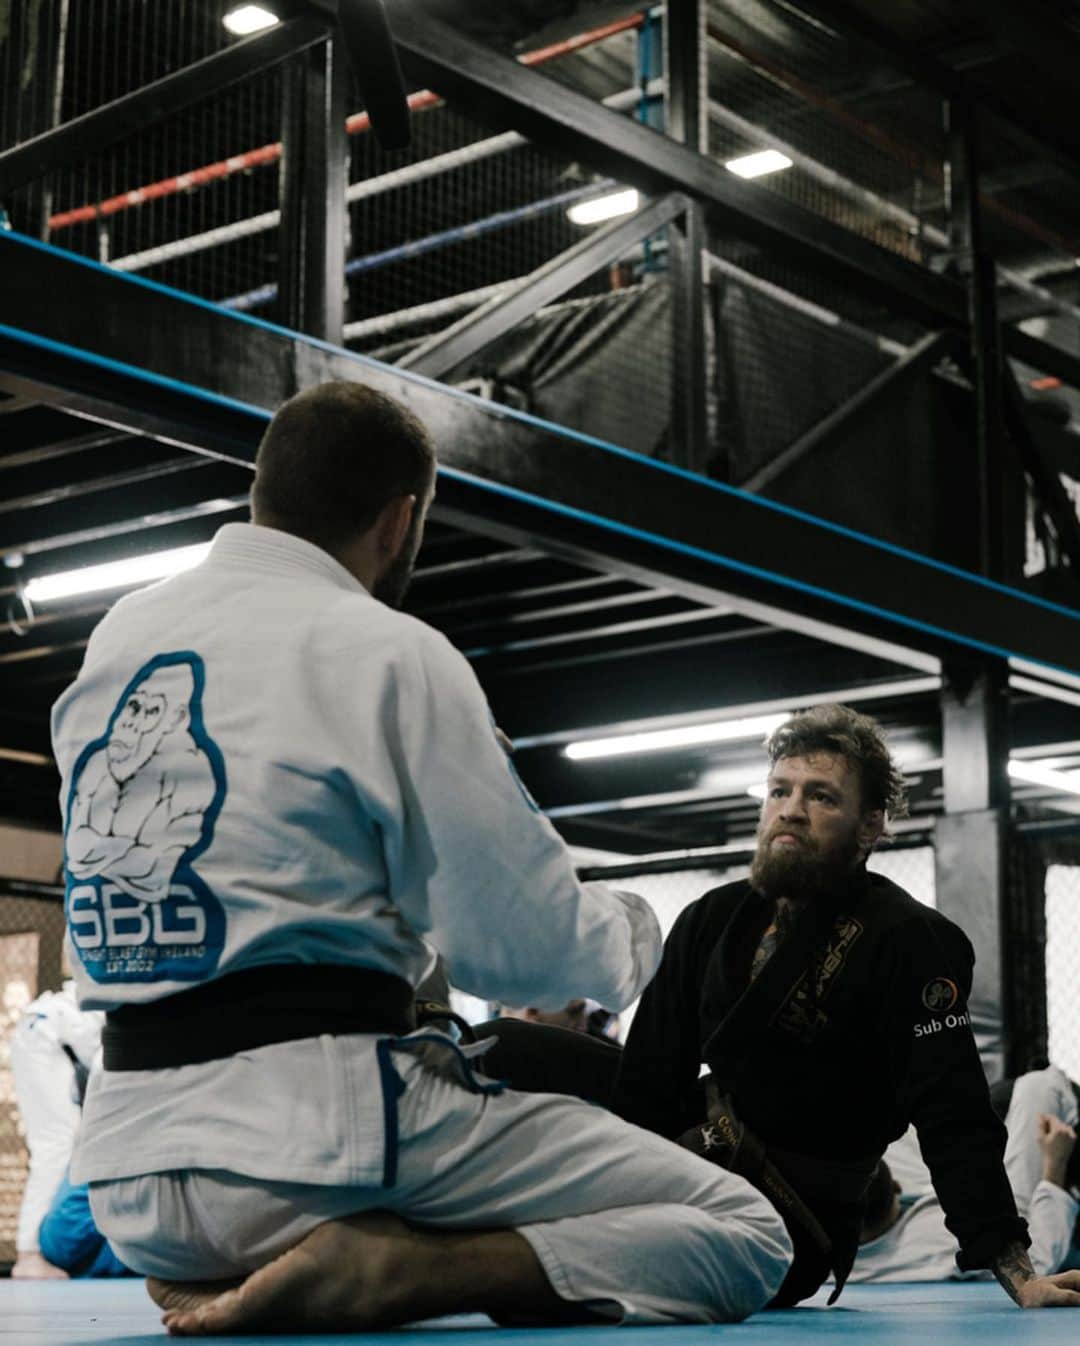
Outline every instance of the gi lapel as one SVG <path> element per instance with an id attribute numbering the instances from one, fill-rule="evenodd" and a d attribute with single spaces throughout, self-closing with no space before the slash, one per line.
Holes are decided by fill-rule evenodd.
<path id="1" fill-rule="evenodd" d="M 810 902 L 797 916 L 791 928 L 753 982 L 746 987 L 704 1045 L 703 1055 L 723 1089 L 728 1087 L 729 1066 L 760 1046 L 760 1039 L 771 1027 L 778 1027 L 804 1041 L 811 1041 L 825 1021 L 817 1002 L 824 987 L 844 961 L 847 951 L 863 929 L 860 923 L 848 917 L 838 921 L 839 908 L 850 904 L 855 894 L 845 893 L 839 900 Z"/>

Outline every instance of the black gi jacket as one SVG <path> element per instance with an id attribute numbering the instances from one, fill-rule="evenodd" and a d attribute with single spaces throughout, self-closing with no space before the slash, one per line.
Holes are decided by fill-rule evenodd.
<path id="1" fill-rule="evenodd" d="M 1018 1217 L 1003 1166 L 1005 1131 L 993 1110 L 966 1010 L 974 963 L 973 946 L 958 927 L 884 878 L 859 869 L 849 890 L 803 911 L 753 983 L 749 979 L 750 958 L 772 916 L 772 905 L 743 880 L 712 890 L 681 913 L 667 940 L 660 969 L 640 1002 L 625 1047 L 613 1107 L 628 1120 L 673 1139 L 705 1119 L 705 1104 L 698 1064 L 705 1061 L 742 1120 L 767 1147 L 822 1159 L 874 1159 L 913 1122 L 950 1230 L 958 1238 L 961 1269 L 985 1268 L 1010 1242 L 1028 1243 L 1025 1223 Z M 860 1201 L 823 1202 L 800 1192 L 839 1249 L 841 1262 L 854 1254 L 861 1214 Z"/>

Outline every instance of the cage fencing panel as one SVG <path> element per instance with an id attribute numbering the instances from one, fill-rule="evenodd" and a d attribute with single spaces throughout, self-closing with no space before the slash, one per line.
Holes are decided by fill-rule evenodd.
<path id="1" fill-rule="evenodd" d="M 867 864 L 868 870 L 884 876 L 902 888 L 922 904 L 932 908 L 936 907 L 934 852 L 932 845 L 913 847 L 883 848 L 872 853 Z"/>
<path id="2" fill-rule="evenodd" d="M 12 1031 L 26 1005 L 45 989 L 57 989 L 61 983 L 61 952 L 64 926 L 63 905 L 58 899 L 0 896 L 0 1265 L 14 1260 L 16 1223 L 26 1174 L 28 1157 L 10 1067 L 9 1045 Z"/>
<path id="3" fill-rule="evenodd" d="M 1045 893 L 1046 911 L 1046 978 L 1049 1058 L 1074 1080 L 1080 1080 L 1080 865 L 1051 864 L 1047 869 Z"/>
<path id="4" fill-rule="evenodd" d="M 664 873 L 622 877 L 612 881 L 613 885 L 636 893 L 645 899 L 655 911 L 665 940 L 681 911 L 712 889 L 745 877 L 749 870 L 748 864 L 739 864 L 719 869 L 688 869 Z M 618 1039 L 625 1042 L 638 1002 L 635 1002 L 618 1016 Z"/>

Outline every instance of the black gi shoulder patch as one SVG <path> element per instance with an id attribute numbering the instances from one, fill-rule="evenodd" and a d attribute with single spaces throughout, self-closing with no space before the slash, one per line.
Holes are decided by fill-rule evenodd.
<path id="1" fill-rule="evenodd" d="M 959 998 L 959 988 L 951 979 L 943 977 L 935 977 L 923 987 L 921 995 L 922 1004 L 928 1010 L 934 1013 L 945 1013 L 954 1008 Z"/>

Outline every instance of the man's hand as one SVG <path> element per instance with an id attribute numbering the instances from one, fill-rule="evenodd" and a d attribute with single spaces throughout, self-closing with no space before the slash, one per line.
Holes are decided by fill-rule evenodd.
<path id="1" fill-rule="evenodd" d="M 1024 1283 L 1018 1290 L 1017 1302 L 1023 1308 L 1060 1307 L 1080 1307 L 1080 1271 L 1067 1271 L 1046 1277 L 1037 1277 Z"/>
<path id="2" fill-rule="evenodd" d="M 1018 1242 L 1008 1246 L 993 1262 L 992 1269 L 996 1278 L 1012 1299 L 1022 1308 L 1059 1307 L 1080 1307 L 1080 1271 L 1070 1271 L 1044 1277 L 1036 1276 L 1027 1252 Z"/>
<path id="3" fill-rule="evenodd" d="M 1067 1185 L 1065 1179 L 1068 1162 L 1078 1139 L 1075 1130 L 1054 1116 L 1040 1113 L 1036 1120 L 1036 1140 L 1043 1155 L 1043 1179 L 1063 1188 Z"/>
<path id="4" fill-rule="evenodd" d="M 76 878 L 93 877 L 128 853 L 135 844 L 134 838 L 122 837 L 97 833 L 89 828 L 82 828 L 68 845 L 68 867 Z"/>
<path id="5" fill-rule="evenodd" d="M 11 1277 L 21 1279 L 68 1279 L 68 1273 L 52 1264 L 39 1251 L 18 1251 L 16 1261 L 11 1270 Z"/>

